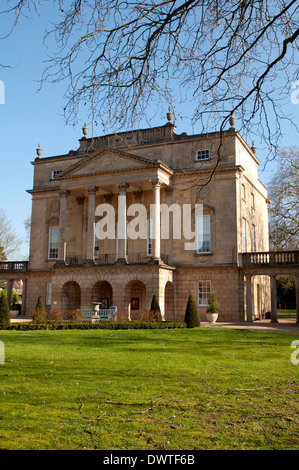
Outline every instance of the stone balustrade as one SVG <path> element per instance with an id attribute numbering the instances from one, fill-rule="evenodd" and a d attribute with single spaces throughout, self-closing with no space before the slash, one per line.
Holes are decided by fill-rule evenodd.
<path id="1" fill-rule="evenodd" d="M 262 252 L 242 253 L 242 267 L 269 266 L 267 267 L 286 266 L 294 266 L 299 265 L 299 250 L 294 250 L 290 251 L 276 251 Z"/>
<path id="2" fill-rule="evenodd" d="M 0 262 L 0 272 L 3 273 L 18 273 L 27 272 L 28 270 L 28 261 L 4 261 Z"/>

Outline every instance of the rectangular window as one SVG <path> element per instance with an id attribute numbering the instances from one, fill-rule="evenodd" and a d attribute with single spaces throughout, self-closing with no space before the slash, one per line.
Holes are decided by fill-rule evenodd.
<path id="1" fill-rule="evenodd" d="M 96 234 L 95 232 L 94 237 L 95 237 L 94 240 L 94 256 L 95 258 L 98 257 L 99 253 L 99 239 Z"/>
<path id="2" fill-rule="evenodd" d="M 246 191 L 245 186 L 246 185 L 242 184 L 242 197 L 243 201 L 246 201 Z"/>
<path id="3" fill-rule="evenodd" d="M 128 226 L 129 222 L 127 220 L 126 222 L 126 258 L 128 261 Z M 119 243 L 118 234 L 118 223 L 117 221 L 116 228 L 116 259 L 118 259 L 118 241 Z"/>
<path id="4" fill-rule="evenodd" d="M 208 301 L 211 295 L 211 281 L 209 280 L 205 280 L 201 281 L 198 281 L 198 306 L 208 306 Z"/>
<path id="5" fill-rule="evenodd" d="M 255 225 L 252 224 L 252 238 L 251 240 L 252 244 L 251 251 L 254 252 L 256 251 L 256 242 L 255 229 Z"/>
<path id="6" fill-rule="evenodd" d="M 246 219 L 244 218 L 242 218 L 242 225 L 241 229 L 242 235 L 242 252 L 245 253 L 246 251 Z"/>
<path id="7" fill-rule="evenodd" d="M 197 253 L 210 252 L 211 250 L 210 228 L 210 215 L 203 215 L 201 220 L 201 216 L 198 216 L 197 219 L 196 229 L 197 231 Z"/>
<path id="8" fill-rule="evenodd" d="M 196 160 L 199 161 L 206 160 L 210 159 L 210 150 L 206 149 L 207 150 L 197 150 L 196 153 Z"/>
<path id="9" fill-rule="evenodd" d="M 47 283 L 46 286 L 46 305 L 51 305 L 52 293 L 52 285 L 51 283 Z"/>
<path id="10" fill-rule="evenodd" d="M 63 171 L 61 170 L 52 170 L 52 179 L 53 179 Z"/>
<path id="11" fill-rule="evenodd" d="M 254 195 L 255 194 L 251 193 L 251 209 L 254 210 L 255 208 L 255 204 Z"/>
<path id="12" fill-rule="evenodd" d="M 152 253 L 152 241 L 150 235 L 151 220 L 149 218 L 147 221 L 147 255 L 151 255 Z"/>
<path id="13" fill-rule="evenodd" d="M 58 252 L 59 232 L 59 226 L 49 227 L 49 254 L 48 252 L 49 259 L 57 259 L 58 257 Z"/>

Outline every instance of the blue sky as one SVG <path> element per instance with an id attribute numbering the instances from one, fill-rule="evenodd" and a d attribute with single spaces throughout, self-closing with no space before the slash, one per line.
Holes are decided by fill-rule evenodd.
<path id="1" fill-rule="evenodd" d="M 0 68 L 0 81 L 4 82 L 5 92 L 5 103 L 0 105 L 1 139 L 0 153 L 1 161 L 0 209 L 4 210 L 14 229 L 21 238 L 25 237 L 24 221 L 31 213 L 31 196 L 25 191 L 32 188 L 33 174 L 33 167 L 30 163 L 36 158 L 36 149 L 40 141 L 43 151 L 43 156 L 49 156 L 62 154 L 78 147 L 78 141 L 82 136 L 82 127 L 85 120 L 85 115 L 79 115 L 79 123 L 74 127 L 65 123 L 62 115 L 64 84 L 48 84 L 38 93 L 38 82 L 41 76 L 46 58 L 46 49 L 43 45 L 43 37 L 53 9 L 52 4 L 42 10 L 44 16 L 40 17 L 33 13 L 32 18 L 24 19 L 11 36 L 0 43 L 0 63 L 10 65 L 12 68 Z M 285 125 L 282 145 L 296 145 L 299 136 L 290 127 Z M 265 171 L 259 173 L 261 181 L 266 185 L 275 168 L 274 164 L 268 164 Z M 27 244 L 23 243 L 12 258 L 25 259 L 28 254 Z M 298 118 L 299 104 L 294 104 L 290 101 L 284 112 L 294 114 Z M 178 125 L 178 132 L 200 133 L 200 129 L 188 130 L 188 123 L 182 122 Z M 0 19 L 0 32 L 7 31 L 7 20 L 3 15 Z M 259 143 L 254 138 L 257 149 L 257 156 L 263 163 L 265 156 L 259 149 Z M 166 117 L 161 120 L 157 118 L 157 122 L 153 122 L 152 125 L 163 125 L 166 121 Z"/>

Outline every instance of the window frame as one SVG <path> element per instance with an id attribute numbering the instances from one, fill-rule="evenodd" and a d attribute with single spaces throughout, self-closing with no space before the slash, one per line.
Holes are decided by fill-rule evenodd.
<path id="1" fill-rule="evenodd" d="M 211 253 L 211 215 L 209 214 L 203 214 L 203 236 L 202 245 L 203 246 L 199 247 L 199 223 L 198 221 L 201 216 L 197 216 L 196 221 L 196 253 L 199 254 Z M 203 249 L 205 245 L 205 242 L 208 249 Z M 205 224 L 205 222 L 208 218 L 208 224 Z M 206 239 L 205 235 L 208 235 L 208 238 Z M 208 227 L 208 231 L 204 230 Z"/>
<path id="2" fill-rule="evenodd" d="M 151 227 L 151 220 L 150 217 L 147 221 L 147 256 L 152 256 L 152 245 L 151 232 L 150 233 Z"/>
<path id="3" fill-rule="evenodd" d="M 241 251 L 242 253 L 246 253 L 247 249 L 247 231 L 246 227 L 247 221 L 245 217 L 242 217 L 241 226 Z"/>
<path id="4" fill-rule="evenodd" d="M 49 227 L 48 242 L 48 259 L 51 260 L 57 260 L 58 258 L 59 238 L 59 226 L 57 225 L 53 225 Z M 54 231 L 55 228 L 56 235 L 55 239 L 58 239 L 53 241 L 52 238 L 52 234 Z M 51 255 L 51 250 L 56 250 L 56 256 Z M 52 245 L 56 245 L 56 247 L 52 247 Z"/>
<path id="5" fill-rule="evenodd" d="M 47 305 L 51 305 L 52 303 L 52 284 L 51 282 L 47 282 L 46 285 L 46 293 L 45 304 Z"/>
<path id="6" fill-rule="evenodd" d="M 196 150 L 195 159 L 197 161 L 205 161 L 210 160 L 211 156 L 210 151 L 210 149 L 199 149 L 201 150 Z M 201 158 L 199 158 L 199 154 L 201 154 Z"/>
<path id="7" fill-rule="evenodd" d="M 251 252 L 255 252 L 256 250 L 256 228 L 255 224 L 252 224 L 251 231 Z"/>
<path id="8" fill-rule="evenodd" d="M 96 234 L 96 230 L 94 230 L 94 256 L 96 259 L 99 255 L 100 247 L 100 240 L 97 236 Z M 95 226 L 97 225 L 95 224 L 94 224 Z"/>
<path id="9" fill-rule="evenodd" d="M 208 302 L 212 294 L 212 285 L 211 280 L 197 280 L 197 306 L 200 307 L 206 307 L 209 305 Z M 200 293 L 206 295 L 202 295 L 203 302 L 200 302 Z M 200 285 L 201 283 L 201 287 L 202 291 L 200 291 Z"/>
<path id="10" fill-rule="evenodd" d="M 62 170 L 61 170 L 52 170 L 52 179 L 56 179 L 54 178 L 62 172 Z"/>

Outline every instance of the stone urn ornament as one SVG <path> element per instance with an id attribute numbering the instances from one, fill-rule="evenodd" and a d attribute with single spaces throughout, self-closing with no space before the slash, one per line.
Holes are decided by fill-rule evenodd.
<path id="1" fill-rule="evenodd" d="M 86 137 L 87 139 L 88 132 L 89 130 L 87 126 L 87 122 L 85 122 L 83 129 L 82 127 L 82 131 L 85 139 Z"/>
<path id="2" fill-rule="evenodd" d="M 97 301 L 99 302 L 92 302 L 94 314 L 92 317 L 92 323 L 95 323 L 99 321 L 100 319 L 99 313 L 101 302 Z"/>
<path id="3" fill-rule="evenodd" d="M 214 323 L 216 322 L 218 318 L 219 308 L 219 304 L 216 299 L 214 294 L 213 292 L 208 302 L 209 303 L 209 307 L 207 308 L 206 315 L 209 322 L 210 323 Z"/>
<path id="4" fill-rule="evenodd" d="M 229 117 L 229 123 L 231 127 L 231 129 L 234 129 L 235 128 L 236 118 L 233 114 Z"/>
<path id="5" fill-rule="evenodd" d="M 38 160 L 39 158 L 40 160 L 43 151 L 41 147 L 41 145 L 39 142 L 38 147 L 36 150 Z"/>
<path id="6" fill-rule="evenodd" d="M 171 122 L 173 118 L 173 114 L 171 110 L 171 108 L 169 105 L 169 109 L 166 115 L 167 116 L 167 120 L 170 122 Z"/>

